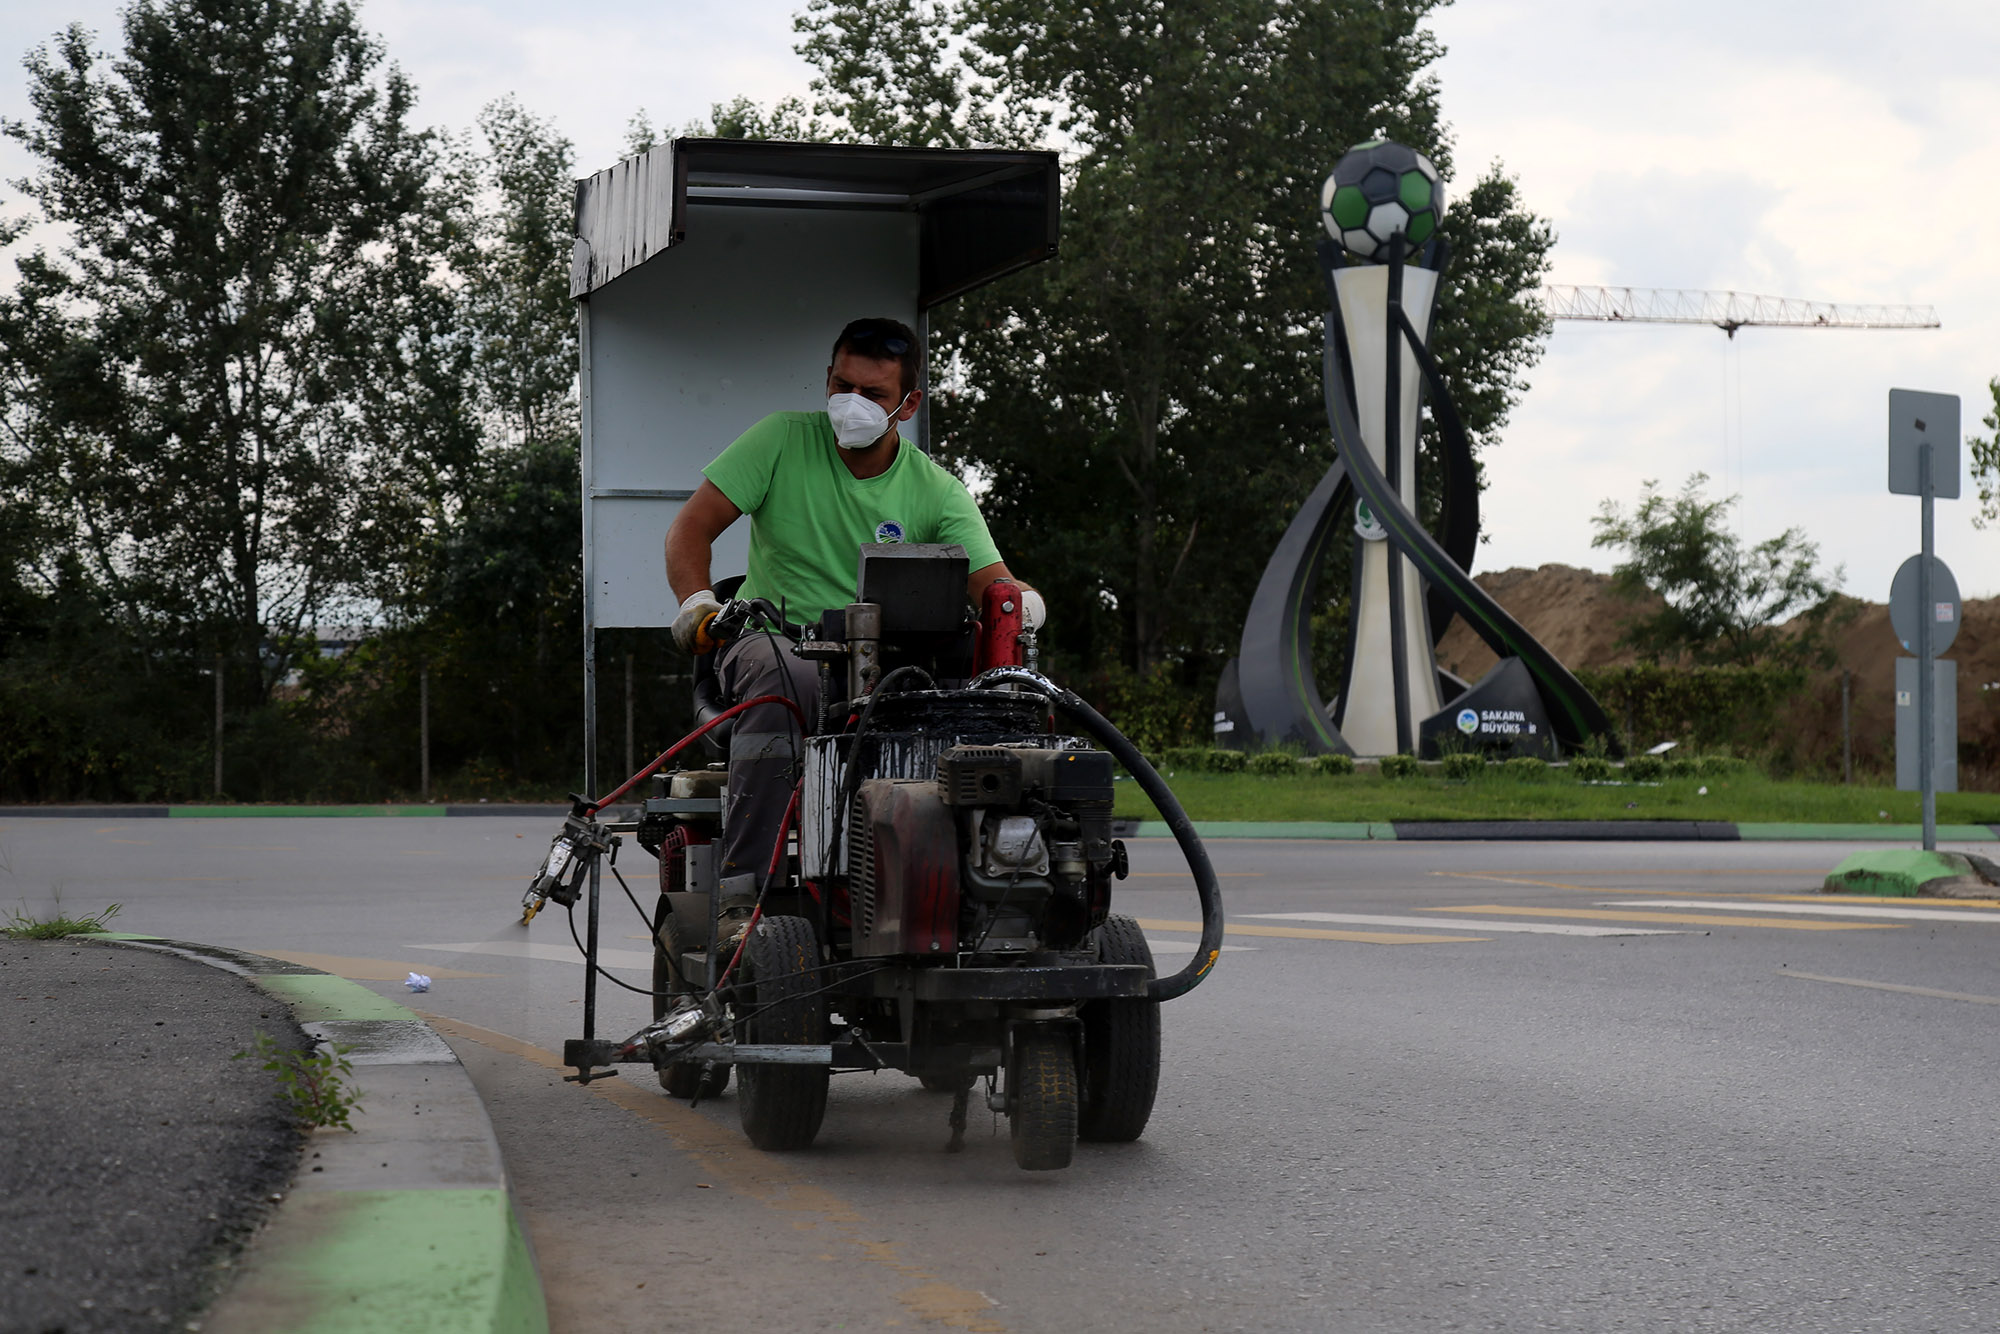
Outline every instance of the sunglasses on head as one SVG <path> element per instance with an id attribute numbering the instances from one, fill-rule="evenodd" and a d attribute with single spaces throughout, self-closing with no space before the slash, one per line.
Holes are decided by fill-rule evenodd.
<path id="1" fill-rule="evenodd" d="M 861 325 L 848 330 L 845 341 L 859 352 L 863 344 L 878 346 L 891 357 L 899 357 L 910 351 L 911 341 L 888 328 L 878 325 Z"/>

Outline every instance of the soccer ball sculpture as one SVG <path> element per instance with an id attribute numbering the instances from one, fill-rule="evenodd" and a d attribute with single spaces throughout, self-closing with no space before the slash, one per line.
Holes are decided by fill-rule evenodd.
<path id="1" fill-rule="evenodd" d="M 1328 233 L 1353 255 L 1366 262 L 1388 262 L 1390 238 L 1400 231 L 1412 250 L 1434 237 L 1444 208 L 1444 191 L 1437 169 L 1427 157 L 1404 145 L 1384 140 L 1372 140 L 1354 146 L 1339 161 L 1323 186 L 1321 200 L 1323 221 Z"/>

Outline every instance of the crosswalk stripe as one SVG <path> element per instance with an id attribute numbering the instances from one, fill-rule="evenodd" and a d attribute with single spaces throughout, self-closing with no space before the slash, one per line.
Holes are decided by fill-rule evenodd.
<path id="1" fill-rule="evenodd" d="M 1271 919 L 1335 923 L 1370 926 L 1392 926 L 1455 930 L 1564 935 L 1594 937 L 1615 937 L 1678 934 L 1686 932 L 1667 929 L 1630 927 L 1592 926 L 1564 923 L 1543 923 L 1477 920 L 1462 918 L 1424 918 L 1404 916 L 1310 912 L 1246 914 L 1261 920 Z"/>
<path id="2" fill-rule="evenodd" d="M 1181 940 L 1164 938 L 1148 934 L 1145 938 L 1150 949 L 1156 953 L 1167 952 L 1191 951 L 1198 947 L 1198 940 L 1194 939 Z M 1257 952 L 1257 947 L 1225 944 L 1219 947 L 1221 952 Z"/>
<path id="3" fill-rule="evenodd" d="M 1476 942 L 1478 937 L 1430 934 L 1406 934 L 1264 926 L 1232 922 L 1227 925 L 1227 935 L 1338 941 L 1387 945 L 1402 945 Z M 1138 925 L 1145 931 L 1186 932 L 1199 933 L 1202 925 L 1196 922 L 1138 919 Z"/>
<path id="4" fill-rule="evenodd" d="M 1866 905 L 1822 903 L 1788 903 L 1780 905 L 1767 902 L 1693 902 L 1678 900 L 1641 900 L 1602 905 L 1642 908 L 1698 908 L 1741 912 L 1764 911 L 1843 917 L 1970 922 L 2000 924 L 2000 916 L 1990 912 L 1963 911 Z"/>
<path id="5" fill-rule="evenodd" d="M 1716 926 L 1751 926 L 1799 930 L 1857 930 L 1902 929 L 1898 924 L 1884 922 L 1846 922 L 1802 920 L 1795 918 L 1756 917 L 1734 917 L 1724 914 L 1610 911 L 1599 909 L 1509 906 L 1504 905 L 1459 905 L 1421 909 L 1426 912 L 1487 913 L 1515 916 L 1566 917 L 1614 921 L 1653 922 Z"/>

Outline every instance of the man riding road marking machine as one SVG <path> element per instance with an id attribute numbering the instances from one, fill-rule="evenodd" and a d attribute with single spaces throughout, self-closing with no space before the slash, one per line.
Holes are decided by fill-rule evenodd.
<path id="1" fill-rule="evenodd" d="M 524 922 L 552 900 L 570 909 L 589 892 L 584 1038 L 564 1044 L 575 1083 L 611 1076 L 614 1063 L 647 1062 L 670 1093 L 697 1100 L 721 1092 L 735 1069 L 742 1126 L 754 1145 L 771 1151 L 807 1148 L 820 1130 L 832 1071 L 897 1069 L 953 1094 L 950 1147 L 961 1146 L 970 1097 L 982 1080 L 987 1106 L 1008 1116 L 1015 1161 L 1029 1171 L 1067 1167 L 1076 1140 L 1136 1140 L 1152 1112 L 1160 1064 L 1159 1005 L 1196 987 L 1218 958 L 1223 920 L 1215 875 L 1193 828 L 1164 782 L 1132 744 L 1083 700 L 1033 670 L 1018 586 L 1004 578 L 986 587 L 977 619 L 968 614 L 966 553 L 956 545 L 880 544 L 860 548 L 856 600 L 805 627 L 790 627 L 767 599 L 729 600 L 701 628 L 711 645 L 758 633 L 819 670 L 821 717 L 807 718 L 796 701 L 774 694 L 719 707 L 712 670 L 697 673 L 698 728 L 605 798 L 577 801 L 523 901 Z M 707 739 L 748 708 L 776 703 L 796 715 L 805 740 L 767 873 L 717 877 L 728 813 L 722 767 L 666 769 L 696 739 Z M 1110 912 L 1111 883 L 1127 874 L 1125 846 L 1111 836 L 1114 764 L 1123 765 L 1164 815 L 1192 871 L 1202 911 L 1202 940 L 1184 969 L 1160 978 L 1137 922 Z M 602 857 L 650 928 L 655 944 L 652 1022 L 620 1042 L 595 1038 L 595 978 L 629 986 L 598 967 L 595 861 Z M 649 914 L 616 870 L 616 851 L 627 834 L 658 860 L 659 896 Z M 598 815 L 651 776 L 659 785 L 636 821 L 609 823 Z M 1083 737 L 1057 731 L 1058 716 L 1082 728 Z"/>

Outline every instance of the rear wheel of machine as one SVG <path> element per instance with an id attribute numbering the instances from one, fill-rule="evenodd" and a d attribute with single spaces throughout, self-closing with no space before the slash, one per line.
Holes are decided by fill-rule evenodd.
<path id="1" fill-rule="evenodd" d="M 653 1018 L 658 1021 L 673 1006 L 675 998 L 693 991 L 672 964 L 683 960 L 688 949 L 696 946 L 681 933 L 688 931 L 688 923 L 671 913 L 666 913 L 655 941 L 653 965 Z M 657 1072 L 661 1088 L 677 1099 L 704 1100 L 719 1096 L 728 1085 L 731 1067 L 726 1063 L 676 1062 Z"/>
<path id="2" fill-rule="evenodd" d="M 1011 1093 L 1010 1133 L 1015 1161 L 1020 1168 L 1031 1171 L 1063 1169 L 1070 1165 L 1077 1135 L 1078 1117 L 1078 1085 L 1075 1052 L 1068 1034 L 1056 1029 L 1025 1029 L 1016 1037 Z"/>
<path id="3" fill-rule="evenodd" d="M 1099 1142 L 1129 1142 L 1139 1138 L 1148 1122 L 1157 1093 L 1161 1060 L 1161 1003 L 1139 997 L 1092 1001 L 1081 1009 L 1084 1032 L 1083 1096 L 1079 1120 L 1080 1139 Z M 1100 961 L 1107 964 L 1144 964 L 1151 974 L 1154 962 L 1143 932 L 1132 918 L 1113 914 L 1097 931 Z"/>
<path id="4" fill-rule="evenodd" d="M 744 957 L 750 976 L 749 998 L 738 1005 L 749 1015 L 739 1025 L 739 1041 L 751 1044 L 822 1044 L 829 1040 L 825 997 L 818 995 L 819 945 L 813 926 L 805 918 L 780 916 L 764 919 L 749 942 Z M 739 1074 L 739 1111 L 742 1128 L 755 1147 L 770 1151 L 801 1150 L 811 1144 L 822 1122 L 828 1094 L 828 1067 L 780 1064 L 745 1064 Z"/>

